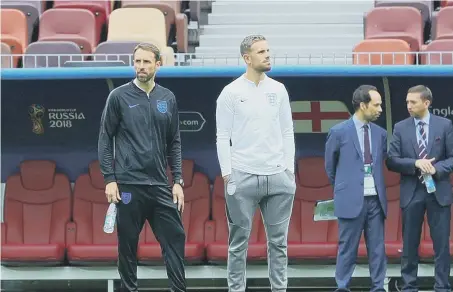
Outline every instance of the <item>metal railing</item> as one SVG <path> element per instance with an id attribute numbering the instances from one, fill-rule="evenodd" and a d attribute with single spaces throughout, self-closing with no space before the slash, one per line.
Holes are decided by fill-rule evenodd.
<path id="1" fill-rule="evenodd" d="M 437 51 L 435 52 L 371 52 L 349 53 L 330 53 L 294 54 L 276 54 L 271 56 L 271 63 L 274 65 L 453 65 L 453 51 Z M 132 54 L 36 54 L 14 55 L 7 55 L 1 54 L 1 60 L 2 68 L 14 68 L 64 67 L 109 66 L 131 66 L 133 63 Z M 242 58 L 239 54 L 183 54 L 178 53 L 174 55 L 174 66 L 243 66 L 244 62 Z"/>

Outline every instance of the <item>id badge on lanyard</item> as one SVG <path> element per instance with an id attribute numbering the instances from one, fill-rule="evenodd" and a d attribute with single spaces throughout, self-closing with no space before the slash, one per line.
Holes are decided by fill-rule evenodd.
<path id="1" fill-rule="evenodd" d="M 371 176 L 372 174 L 372 164 L 365 164 L 364 167 L 365 176 Z"/>
<path id="2" fill-rule="evenodd" d="M 364 167 L 365 176 L 364 177 L 364 187 L 367 188 L 373 188 L 374 186 L 374 180 L 372 174 L 372 164 L 365 164 Z"/>

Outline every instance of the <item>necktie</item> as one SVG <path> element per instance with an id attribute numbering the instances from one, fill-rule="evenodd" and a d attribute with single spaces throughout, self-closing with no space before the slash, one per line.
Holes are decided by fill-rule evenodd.
<path id="1" fill-rule="evenodd" d="M 424 129 L 425 122 L 421 121 L 418 124 L 419 137 L 418 142 L 419 151 L 418 155 L 420 159 L 425 159 L 427 156 L 426 143 L 426 133 Z M 419 179 L 423 182 L 423 176 L 421 175 L 419 175 Z"/>
<path id="2" fill-rule="evenodd" d="M 368 124 L 363 126 L 364 130 L 364 163 L 366 164 L 370 164 L 372 163 L 372 159 L 370 147 L 369 132 L 368 128 L 369 128 Z"/>
<path id="3" fill-rule="evenodd" d="M 424 130 L 424 122 L 420 121 L 418 124 L 419 137 L 420 137 L 418 142 L 419 152 L 418 154 L 420 159 L 422 159 L 426 158 L 427 154 L 426 149 L 426 133 Z"/>

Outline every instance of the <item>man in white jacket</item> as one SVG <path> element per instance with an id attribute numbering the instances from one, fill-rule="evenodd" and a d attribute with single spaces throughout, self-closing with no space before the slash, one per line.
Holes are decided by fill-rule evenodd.
<path id="1" fill-rule="evenodd" d="M 229 227 L 228 278 L 229 292 L 245 292 L 246 282 L 246 257 L 250 233 L 254 214 L 259 205 L 267 233 L 268 249 L 269 277 L 273 292 L 284 292 L 287 288 L 287 236 L 296 187 L 294 170 L 295 164 L 295 150 L 293 124 L 288 92 L 283 84 L 265 75 L 271 68 L 268 44 L 264 36 L 254 35 L 245 38 L 241 43 L 240 50 L 247 67 L 247 72 L 227 85 L 222 91 L 217 101 L 216 117 L 217 129 L 217 150 L 222 176 L 225 183 L 226 213 Z"/>

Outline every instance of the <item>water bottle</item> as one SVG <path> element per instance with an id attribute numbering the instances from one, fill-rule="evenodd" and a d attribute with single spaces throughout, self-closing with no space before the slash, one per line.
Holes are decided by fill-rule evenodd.
<path id="1" fill-rule="evenodd" d="M 113 233 L 116 221 L 116 218 L 117 208 L 115 203 L 111 203 L 106 213 L 104 225 L 103 229 L 105 233 L 109 233 L 107 234 Z"/>
<path id="2" fill-rule="evenodd" d="M 435 183 L 432 177 L 432 175 L 428 174 L 423 174 L 423 177 L 427 192 L 429 193 L 433 193 L 437 190 L 436 189 Z"/>

